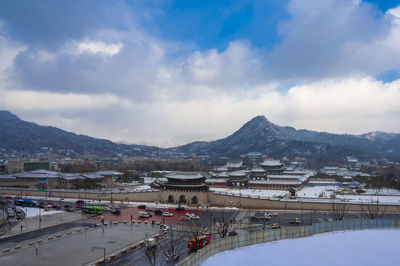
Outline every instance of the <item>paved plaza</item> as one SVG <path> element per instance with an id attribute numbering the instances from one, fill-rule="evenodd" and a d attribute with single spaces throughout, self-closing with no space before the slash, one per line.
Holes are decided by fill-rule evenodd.
<path id="1" fill-rule="evenodd" d="M 133 243 L 142 240 L 148 234 L 154 234 L 160 231 L 160 227 L 155 225 L 139 223 L 132 224 L 130 223 L 126 224 L 120 223 L 106 226 L 104 228 L 100 226 L 89 230 L 83 229 L 78 233 L 75 229 L 71 229 L 72 233 L 62 232 L 56 235 L 46 236 L 41 236 L 40 238 L 18 243 L 19 249 L 15 250 L 15 244 L 13 247 L 11 242 L 7 242 L 0 244 L 0 251 L 10 247 L 10 254 L 1 252 L 0 259 L 0 265 L 18 266 L 21 265 L 82 265 L 102 257 L 104 250 L 98 248 L 105 248 L 108 255 Z M 40 240 L 44 241 L 38 245 L 38 255 L 36 255 L 36 245 L 31 242 L 37 243 Z M 98 247 L 93 250 L 92 247 Z"/>

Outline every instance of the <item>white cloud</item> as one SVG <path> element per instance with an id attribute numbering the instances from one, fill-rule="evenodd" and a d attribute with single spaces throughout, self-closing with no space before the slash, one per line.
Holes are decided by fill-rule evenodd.
<path id="1" fill-rule="evenodd" d="M 355 1 L 301 1 L 293 0 L 288 7 L 292 17 L 280 27 L 282 42 L 270 51 L 255 48 L 246 40 L 232 41 L 225 50 L 219 51 L 215 49 L 200 51 L 184 43 L 173 43 L 158 39 L 141 30 L 134 27 L 125 33 L 110 29 L 101 31 L 89 38 L 68 41 L 61 48 L 49 51 L 22 46 L 14 50 L 13 41 L 5 37 L 0 40 L 0 69 L 2 76 L 0 106 L 11 110 L 28 120 L 57 126 L 69 130 L 94 136 L 137 143 L 142 141 L 170 146 L 200 139 L 207 140 L 225 137 L 256 115 L 264 115 L 274 123 L 321 131 L 344 133 L 360 133 L 376 130 L 400 132 L 400 80 L 388 84 L 377 80 L 373 77 L 386 70 L 400 70 L 400 7 L 388 11 L 384 14 L 378 12 L 369 5 Z M 299 84 L 283 91 L 279 89 L 282 84 L 295 81 Z"/>
<path id="2" fill-rule="evenodd" d="M 83 54 L 81 53 L 86 53 L 95 55 L 98 54 L 108 56 L 113 56 L 119 53 L 122 48 L 123 48 L 123 44 L 122 43 L 118 43 L 114 44 L 113 43 L 109 44 L 99 41 L 84 41 L 79 43 L 78 43 L 77 47 L 78 53 Z"/>
<path id="3" fill-rule="evenodd" d="M 0 103 L 3 107 L 15 110 L 58 110 L 62 109 L 66 110 L 77 109 L 81 110 L 92 109 L 105 109 L 118 104 L 122 102 L 126 105 L 125 101 L 121 101 L 117 96 L 110 94 L 78 94 L 70 93 L 66 94 L 46 92 L 41 92 L 25 90 L 14 90 L 10 91 L 4 91 L 0 101 Z"/>

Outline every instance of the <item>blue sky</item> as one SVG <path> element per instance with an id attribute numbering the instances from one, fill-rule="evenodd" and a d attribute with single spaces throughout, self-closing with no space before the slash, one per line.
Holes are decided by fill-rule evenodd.
<path id="1" fill-rule="evenodd" d="M 28 120 L 98 137 L 138 143 L 146 143 L 169 146 L 200 139 L 209 140 L 226 136 L 256 115 L 264 115 L 275 123 L 314 130 L 356 134 L 377 130 L 400 132 L 400 106 L 392 100 L 400 97 L 399 85 L 400 71 L 400 14 L 399 1 L 324 0 L 232 1 L 71 1 L 52 0 L 32 1 L 13 0 L 0 2 L 0 92 L 4 96 L 0 101 L 0 109 L 7 109 Z"/>

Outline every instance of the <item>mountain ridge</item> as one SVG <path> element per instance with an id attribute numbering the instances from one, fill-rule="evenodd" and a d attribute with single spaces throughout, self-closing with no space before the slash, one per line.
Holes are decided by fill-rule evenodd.
<path id="1" fill-rule="evenodd" d="M 400 160 L 400 134 L 375 131 L 359 135 L 343 134 L 336 134 L 325 132 L 312 131 L 305 129 L 298 130 L 292 127 L 276 125 L 268 120 L 265 116 L 259 115 L 248 121 L 236 131 L 227 137 L 211 141 L 197 141 L 171 148 L 161 148 L 153 146 L 117 143 L 104 139 L 99 139 L 66 131 L 52 126 L 44 126 L 22 120 L 15 115 L 8 111 L 0 110 L 0 151 L 23 151 L 32 152 L 37 151 L 44 147 L 49 147 L 54 150 L 73 150 L 78 154 L 92 153 L 104 156 L 114 156 L 118 154 L 133 156 L 138 155 L 143 156 L 150 155 L 155 152 L 166 155 L 180 153 L 191 153 L 199 155 L 207 155 L 214 157 L 226 155 L 236 157 L 253 151 L 257 151 L 271 157 L 280 158 L 284 156 L 313 158 L 322 157 L 331 159 L 348 155 L 360 156 L 360 158 L 387 158 Z"/>

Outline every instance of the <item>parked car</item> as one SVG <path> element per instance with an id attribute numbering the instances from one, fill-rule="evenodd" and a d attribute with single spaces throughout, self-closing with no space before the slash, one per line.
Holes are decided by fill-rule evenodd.
<path id="1" fill-rule="evenodd" d="M 58 210 L 62 207 L 61 206 L 57 204 L 55 204 L 54 206 L 53 204 L 53 209 Z"/>
<path id="2" fill-rule="evenodd" d="M 70 206 L 64 209 L 68 212 L 72 212 L 75 210 Z"/>
<path id="3" fill-rule="evenodd" d="M 41 202 L 38 204 L 38 208 L 42 208 L 41 209 L 45 208 L 46 205 L 42 202 Z"/>
<path id="4" fill-rule="evenodd" d="M 161 210 L 155 210 L 154 213 L 156 215 L 162 215 L 163 213 L 163 211 Z"/>
<path id="5" fill-rule="evenodd" d="M 138 216 L 142 218 L 146 218 L 150 217 L 149 213 L 147 212 L 140 211 L 138 214 Z"/>
<path id="6" fill-rule="evenodd" d="M 171 217 L 174 215 L 172 213 L 165 211 L 167 212 L 163 212 L 162 215 L 166 217 Z"/>
<path id="7" fill-rule="evenodd" d="M 154 209 L 150 207 L 149 207 L 145 209 L 146 211 L 150 212 L 154 211 Z"/>
<path id="8" fill-rule="evenodd" d="M 174 209 L 177 211 L 183 211 L 186 209 L 182 206 L 178 206 L 178 207 Z"/>
<path id="9" fill-rule="evenodd" d="M 279 229 L 281 227 L 280 224 L 276 223 L 273 223 L 271 226 L 272 229 Z"/>
<path id="10" fill-rule="evenodd" d="M 139 205 L 138 208 L 141 209 L 146 209 L 146 205 Z"/>
<path id="11" fill-rule="evenodd" d="M 270 216 L 278 216 L 278 213 L 276 212 L 272 212 L 267 214 Z"/>

